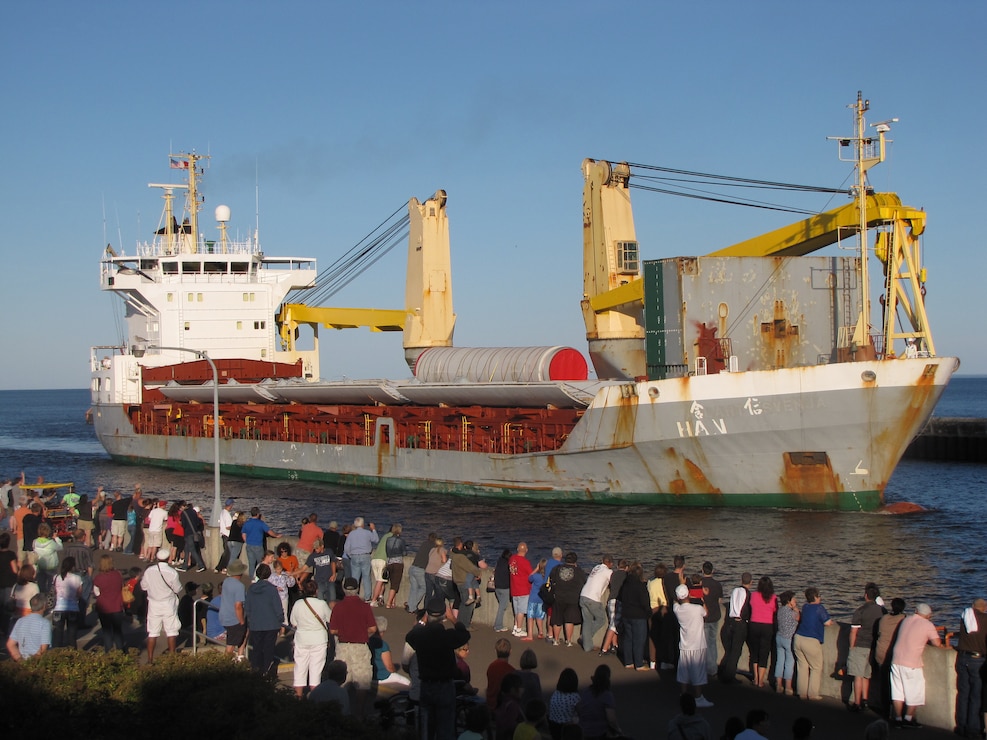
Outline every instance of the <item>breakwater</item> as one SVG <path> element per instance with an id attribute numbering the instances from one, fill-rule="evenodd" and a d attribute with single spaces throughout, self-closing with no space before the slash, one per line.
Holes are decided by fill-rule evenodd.
<path id="1" fill-rule="evenodd" d="M 933 417 L 909 446 L 905 454 L 906 459 L 987 463 L 987 419 L 981 418 L 951 417 Z"/>

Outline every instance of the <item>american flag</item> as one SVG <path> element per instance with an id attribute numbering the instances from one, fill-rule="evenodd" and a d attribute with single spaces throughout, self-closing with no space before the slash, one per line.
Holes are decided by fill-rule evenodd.
<path id="1" fill-rule="evenodd" d="M 188 160 L 182 160 L 170 159 L 170 169 L 188 169 Z"/>

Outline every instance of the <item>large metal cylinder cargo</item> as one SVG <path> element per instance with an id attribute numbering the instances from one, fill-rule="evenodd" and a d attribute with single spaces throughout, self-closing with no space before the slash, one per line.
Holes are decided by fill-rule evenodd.
<path id="1" fill-rule="evenodd" d="M 414 369 L 415 376 L 423 383 L 443 383 L 466 382 L 479 383 L 567 381 L 587 380 L 589 368 L 581 352 L 569 347 L 555 346 L 541 347 L 508 347 L 474 348 L 441 347 L 427 349 L 417 359 Z"/>

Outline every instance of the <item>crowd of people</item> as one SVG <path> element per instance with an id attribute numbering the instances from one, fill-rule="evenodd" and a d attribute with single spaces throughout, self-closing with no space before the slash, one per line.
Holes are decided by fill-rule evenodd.
<path id="1" fill-rule="evenodd" d="M 262 673 L 274 671 L 278 637 L 291 636 L 294 665 L 293 684 L 298 697 L 338 699 L 345 688 L 347 710 L 363 716 L 371 690 L 384 684 L 410 690 L 433 737 L 451 737 L 460 695 L 472 687 L 466 659 L 474 610 L 487 598 L 497 601 L 493 629 L 525 643 L 539 641 L 615 657 L 626 670 L 674 672 L 681 691 L 681 712 L 669 725 L 669 737 L 711 737 L 698 710 L 714 706 L 702 692 L 711 679 L 729 685 L 745 674 L 753 685 L 811 701 L 820 699 L 825 628 L 833 622 L 816 587 L 777 593 L 771 577 L 745 574 L 727 592 L 708 561 L 691 574 L 682 555 L 647 571 L 642 564 L 605 556 L 584 568 L 576 553 L 556 547 L 535 558 L 524 541 L 487 562 L 474 540 L 430 533 L 415 550 L 407 544 L 401 523 L 382 531 L 360 516 L 341 528 L 334 520 L 323 529 L 315 512 L 301 520 L 294 549 L 286 539 L 270 550 L 268 540 L 280 539 L 257 507 L 239 513 L 230 497 L 220 513 L 221 556 L 212 571 L 224 577 L 218 584 L 182 584 L 180 572 L 208 570 L 202 554 L 204 521 L 192 502 L 159 500 L 142 492 L 74 496 L 69 502 L 78 524 L 66 543 L 54 535 L 44 513 L 53 504 L 24 484 L 22 477 L 0 486 L 0 577 L 0 610 L 10 658 L 26 659 L 52 647 L 74 647 L 90 603 L 99 619 L 104 650 L 122 649 L 124 621 L 136 616 L 146 628 L 147 661 L 152 664 L 161 635 L 174 653 L 180 633 L 193 627 Z M 918 604 L 909 616 L 900 597 L 885 603 L 876 584 L 868 583 L 851 620 L 848 655 L 842 669 L 852 680 L 851 711 L 876 710 L 895 727 L 917 727 L 916 709 L 926 701 L 922 656 L 926 645 L 942 645 L 928 604 Z M 544 702 L 533 650 L 524 651 L 519 671 L 509 665 L 510 641 L 501 637 L 496 646 L 500 662 L 490 666 L 485 696 L 464 715 L 473 725 L 492 724 L 497 737 L 573 737 L 577 726 L 586 738 L 620 733 L 610 685 L 611 665 L 604 661 L 581 692 L 573 669 L 562 670 L 550 701 Z M 979 598 L 964 612 L 957 649 L 957 733 L 970 737 L 983 737 L 983 662 L 987 651 L 987 602 Z M 401 608 L 419 618 L 397 660 L 385 638 L 388 620 L 372 608 Z M 147 564 L 125 575 L 115 567 L 113 553 L 131 553 Z M 764 719 L 747 717 L 736 737 L 755 738 Z M 738 666 L 744 645 L 748 648 L 749 665 Z M 407 602 L 396 602 L 407 577 Z"/>

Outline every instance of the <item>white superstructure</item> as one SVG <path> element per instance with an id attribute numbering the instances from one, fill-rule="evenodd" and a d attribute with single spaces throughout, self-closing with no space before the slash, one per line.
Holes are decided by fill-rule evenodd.
<path id="1" fill-rule="evenodd" d="M 164 207 L 161 225 L 152 241 L 137 243 L 134 254 L 118 254 L 108 245 L 100 265 L 100 289 L 118 294 L 125 303 L 125 335 L 129 341 L 150 346 L 140 363 L 148 367 L 188 362 L 189 354 L 173 350 L 154 350 L 155 346 L 206 350 L 213 359 L 243 359 L 293 364 L 302 360 L 304 378 L 319 378 L 318 349 L 281 351 L 274 317 L 289 291 L 313 287 L 318 274 L 314 257 L 267 257 L 260 248 L 259 239 L 229 240 L 226 225 L 231 215 L 228 207 L 220 205 L 215 209 L 217 237 L 209 240 L 198 228 L 198 213 L 202 201 L 197 191 L 198 161 L 204 157 L 193 154 L 171 155 L 172 168 L 188 172 L 188 184 L 148 184 L 163 191 Z M 104 346 L 93 349 L 92 360 L 94 401 L 113 403 L 140 401 L 137 362 L 133 355 Z M 179 222 L 174 209 L 174 190 L 186 191 L 185 206 Z"/>

